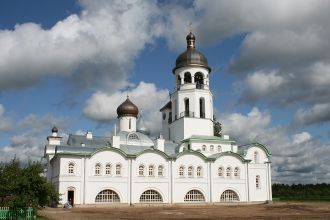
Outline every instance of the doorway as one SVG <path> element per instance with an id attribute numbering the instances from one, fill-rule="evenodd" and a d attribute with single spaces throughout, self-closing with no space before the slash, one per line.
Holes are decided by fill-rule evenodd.
<path id="1" fill-rule="evenodd" d="M 71 206 L 75 205 L 74 204 L 74 190 L 68 190 L 68 198 L 67 198 L 70 203 Z"/>

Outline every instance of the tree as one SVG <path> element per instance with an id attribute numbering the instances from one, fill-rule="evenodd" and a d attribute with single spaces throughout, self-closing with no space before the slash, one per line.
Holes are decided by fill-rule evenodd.
<path id="1" fill-rule="evenodd" d="M 213 118 L 213 122 L 214 132 L 214 136 L 216 136 L 221 137 L 222 135 L 221 130 L 222 132 L 222 127 L 220 121 L 219 123 L 214 115 Z"/>
<path id="2" fill-rule="evenodd" d="M 0 206 L 7 206 L 15 209 L 20 208 L 25 209 L 29 207 L 36 209 L 42 207 L 51 203 L 58 203 L 59 199 L 59 196 L 52 185 L 46 181 L 46 179 L 42 176 L 43 172 L 43 167 L 41 163 L 37 162 L 29 162 L 25 167 L 21 167 L 20 161 L 15 158 L 8 163 L 0 165 Z"/>

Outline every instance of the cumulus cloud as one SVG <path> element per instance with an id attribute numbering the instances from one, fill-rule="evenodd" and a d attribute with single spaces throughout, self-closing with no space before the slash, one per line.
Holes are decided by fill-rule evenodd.
<path id="1" fill-rule="evenodd" d="M 131 101 L 138 106 L 139 110 L 143 117 L 144 121 L 147 126 L 151 131 L 156 133 L 160 131 L 161 125 L 161 116 L 159 110 L 162 106 L 169 98 L 169 90 L 159 90 L 153 83 L 140 82 L 135 88 L 129 91 L 116 92 L 111 94 L 105 93 L 100 91 L 95 93 L 86 101 L 86 105 L 84 109 L 84 114 L 88 117 L 92 119 L 96 120 L 100 122 L 106 122 L 116 118 L 117 114 L 116 109 L 121 103 L 125 101 L 127 93 Z"/>
<path id="2" fill-rule="evenodd" d="M 298 109 L 294 117 L 293 124 L 295 126 L 299 127 L 303 126 L 307 126 L 320 123 L 324 123 L 330 121 L 330 103 L 326 103 L 322 104 L 319 104 L 315 105 L 311 108 L 307 109 Z"/>
<path id="3" fill-rule="evenodd" d="M 287 105 L 306 106 L 311 109 L 320 104 L 328 103 L 330 91 L 330 60 L 329 49 L 330 27 L 328 10 L 330 6 L 329 2 L 325 0 L 317 0 L 312 2 L 302 2 L 298 0 L 284 1 L 271 1 L 266 3 L 261 0 L 243 1 L 234 0 L 229 2 L 224 0 L 215 1 L 209 0 L 197 0 L 183 13 L 174 13 L 176 9 L 170 10 L 168 25 L 178 23 L 178 25 L 172 25 L 173 29 L 166 34 L 167 38 L 171 40 L 172 47 L 178 47 L 184 43 L 172 40 L 177 34 L 184 29 L 183 21 L 189 19 L 193 21 L 194 30 L 201 45 L 216 43 L 227 37 L 238 35 L 242 35 L 243 39 L 238 53 L 233 56 L 227 69 L 228 73 L 240 73 L 241 80 L 234 89 L 239 85 L 240 101 L 253 104 L 258 101 L 265 101 L 280 106 Z"/>
<path id="4" fill-rule="evenodd" d="M 1 79 L 0 89 L 20 88 L 33 85 L 47 75 L 60 75 L 68 78 L 70 82 L 81 89 L 87 86 L 92 88 L 106 87 L 114 91 L 126 85 L 126 76 L 134 64 L 134 60 L 146 44 L 153 42 L 154 37 L 158 35 L 160 27 L 157 23 L 159 11 L 156 5 L 151 2 L 126 0 L 128 1 L 81 1 L 84 10 L 79 15 L 73 14 L 58 22 L 49 29 L 43 29 L 39 24 L 31 23 L 17 24 L 13 30 L 0 30 L 0 75 Z"/>
<path id="5" fill-rule="evenodd" d="M 17 121 L 12 120 L 12 124 L 13 124 L 11 132 L 12 136 L 9 144 L 0 148 L 0 161 L 8 161 L 16 156 L 25 162 L 30 159 L 31 160 L 39 160 L 43 157 L 44 147 L 46 143 L 46 137 L 50 135 L 52 126 L 56 125 L 60 129 L 59 131 L 61 136 L 63 136 L 63 140 L 64 142 L 67 136 L 65 132 L 69 126 L 69 123 L 67 119 L 59 117 L 56 117 L 51 114 L 41 115 L 43 116 L 38 116 L 31 114 L 21 119 L 15 120 Z"/>
<path id="6" fill-rule="evenodd" d="M 0 105 L 0 131 L 9 131 L 13 129 L 12 121 L 9 117 L 5 115 L 5 109 L 3 105 L 1 103 Z"/>
<path id="7" fill-rule="evenodd" d="M 219 121 L 221 121 L 223 129 L 223 134 L 230 134 L 234 138 L 238 138 L 242 141 L 246 142 L 258 139 L 259 134 L 268 126 L 271 121 L 271 115 L 267 112 L 262 112 L 255 106 L 247 115 L 243 115 L 239 113 L 225 114 L 219 114 Z"/>
<path id="8" fill-rule="evenodd" d="M 290 183 L 305 183 L 328 182 L 330 175 L 330 166 L 328 162 L 328 156 L 330 152 L 330 145 L 320 142 L 309 133 L 305 131 L 298 133 L 291 134 L 286 126 L 278 126 L 270 127 L 271 117 L 268 112 L 261 112 L 258 108 L 253 108 L 247 115 L 236 113 L 220 114 L 219 118 L 222 123 L 224 134 L 228 134 L 236 140 L 239 145 L 254 142 L 258 142 L 264 144 L 271 150 L 272 154 L 271 160 L 272 162 L 272 170 L 273 182 Z"/>
<path id="9" fill-rule="evenodd" d="M 267 96 L 271 96 L 279 90 L 286 84 L 286 79 L 282 76 L 275 70 L 268 72 L 262 71 L 258 71 L 248 75 L 243 82 L 236 83 L 238 87 L 243 88 L 242 97 L 241 99 L 246 100 L 253 101 L 257 101 L 262 98 Z"/>

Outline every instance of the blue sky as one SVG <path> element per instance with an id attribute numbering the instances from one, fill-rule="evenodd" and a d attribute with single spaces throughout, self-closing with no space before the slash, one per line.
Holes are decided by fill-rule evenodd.
<path id="1" fill-rule="evenodd" d="M 56 125 L 65 139 L 69 133 L 84 133 L 89 129 L 96 135 L 111 135 L 116 117 L 116 108 L 128 94 L 139 107 L 146 123 L 156 135 L 160 130 L 160 114 L 158 110 L 168 99 L 168 93 L 174 89 L 172 70 L 177 56 L 185 50 L 185 37 L 189 30 L 188 24 L 192 21 L 192 28 L 197 38 L 197 47 L 207 58 L 212 70 L 210 83 L 213 94 L 216 116 L 223 126 L 223 132 L 236 139 L 239 145 L 257 141 L 266 144 L 273 153 L 272 173 L 274 182 L 298 183 L 330 182 L 330 164 L 328 158 L 330 151 L 330 53 L 329 1 L 318 0 L 313 2 L 296 0 L 264 2 L 260 0 L 240 1 L 145 1 L 132 0 L 122 1 L 43 1 L 39 0 L 23 1 L 0 1 L 0 161 L 7 161 L 15 155 L 24 160 L 41 158 L 46 140 L 52 126 Z"/>

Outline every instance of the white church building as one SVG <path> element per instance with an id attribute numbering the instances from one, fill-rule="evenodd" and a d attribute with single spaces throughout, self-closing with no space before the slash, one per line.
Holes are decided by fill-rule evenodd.
<path id="1" fill-rule="evenodd" d="M 267 147 L 259 143 L 252 143 L 239 146 L 228 135 L 214 136 L 213 105 L 212 93 L 209 88 L 211 70 L 204 55 L 195 49 L 195 36 L 190 32 L 187 36 L 187 50 L 177 57 L 173 73 L 177 89 L 171 93 L 169 102 L 160 108 L 162 120 L 162 131 L 158 138 L 151 137 L 148 130 L 139 116 L 138 107 L 128 98 L 117 108 L 118 120 L 118 129 L 113 136 L 96 136 L 89 132 L 84 135 L 69 135 L 67 143 L 62 143 L 58 129 L 54 127 L 51 135 L 47 137 L 48 142 L 45 148 L 44 155 L 47 160 L 47 178 L 61 195 L 61 203 L 68 201 L 75 205 L 102 204 L 118 204 L 161 203 L 165 204 L 182 203 L 220 203 L 239 202 L 244 203 L 272 201 L 270 158 L 271 154 Z"/>

